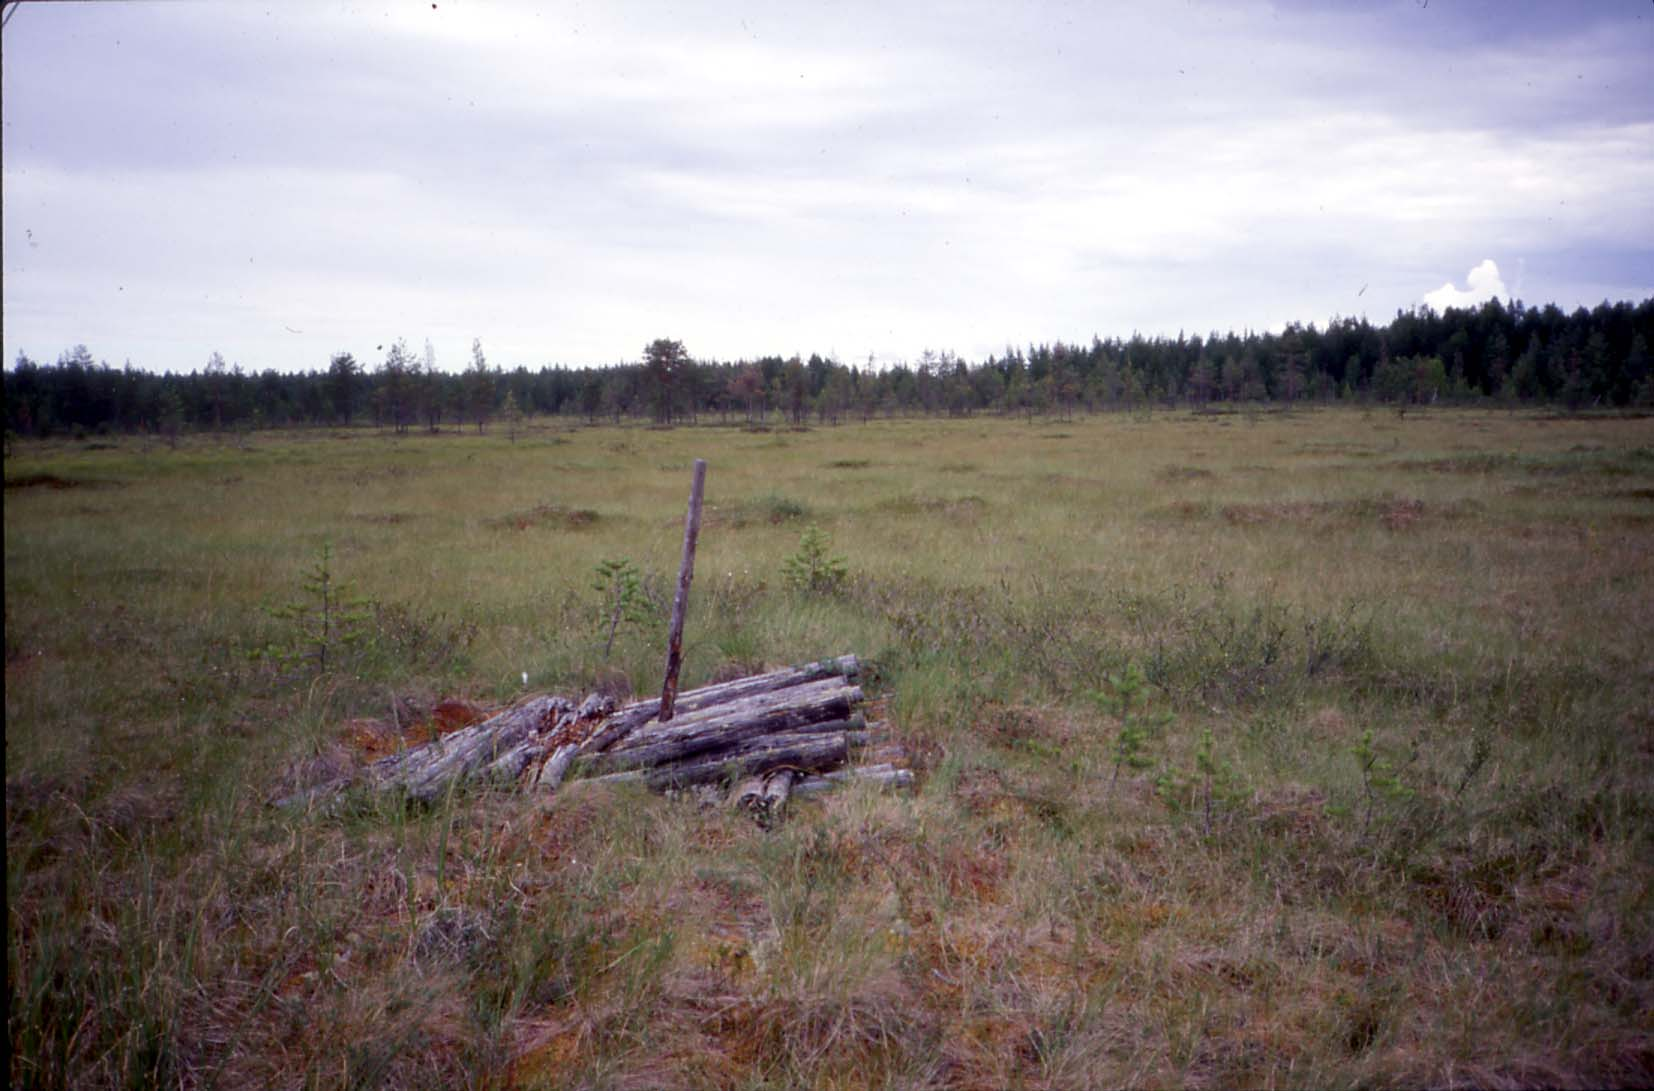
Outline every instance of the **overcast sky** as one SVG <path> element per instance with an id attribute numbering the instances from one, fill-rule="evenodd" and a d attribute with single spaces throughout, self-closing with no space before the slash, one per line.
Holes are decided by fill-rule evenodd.
<path id="1" fill-rule="evenodd" d="M 397 336 L 456 370 L 479 337 L 492 364 L 585 364 L 634 360 L 653 337 L 677 338 L 702 359 L 819 352 L 850 362 L 910 360 L 929 347 L 979 359 L 1012 343 L 1266 327 L 1498 296 L 1567 307 L 1654 295 L 1654 12 L 1650 0 L 1281 2 L 500 4 L 428 0 L 371 4 L 23 3 L 3 30 L 4 354 L 49 361 L 78 341 L 112 364 L 191 371 L 216 351 L 249 370 L 323 368 L 338 350 L 375 364 Z"/>

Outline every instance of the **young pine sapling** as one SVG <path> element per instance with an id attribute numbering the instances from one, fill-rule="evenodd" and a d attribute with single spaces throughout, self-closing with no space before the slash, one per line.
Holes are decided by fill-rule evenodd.
<path id="1" fill-rule="evenodd" d="M 622 622 L 645 624 L 649 618 L 648 602 L 642 591 L 639 572 L 631 561 L 623 558 L 610 558 L 602 561 L 595 568 L 596 581 L 593 587 L 604 596 L 604 614 L 607 632 L 604 654 L 605 660 L 610 656 L 618 629 Z"/>
<path id="2" fill-rule="evenodd" d="M 832 594 L 840 589 L 847 575 L 846 557 L 829 555 L 830 536 L 813 523 L 802 535 L 797 553 L 785 559 L 782 568 L 784 582 L 792 590 L 806 594 Z"/>
<path id="3" fill-rule="evenodd" d="M 1122 769 L 1142 770 L 1153 764 L 1144 752 L 1151 735 L 1171 720 L 1170 712 L 1150 712 L 1149 705 L 1151 688 L 1140 665 L 1132 660 L 1121 673 L 1104 677 L 1105 689 L 1091 692 L 1088 696 L 1104 714 L 1118 720 L 1119 725 L 1111 751 L 1114 761 L 1109 791 L 1112 795 Z"/>
<path id="4" fill-rule="evenodd" d="M 1361 773 L 1364 800 L 1362 830 L 1362 838 L 1366 837 L 1370 828 L 1375 806 L 1380 797 L 1396 801 L 1408 799 L 1413 795 L 1412 790 L 1403 783 L 1390 761 L 1377 751 L 1373 744 L 1373 731 L 1369 728 L 1364 730 L 1359 742 L 1350 749 L 1356 759 Z"/>

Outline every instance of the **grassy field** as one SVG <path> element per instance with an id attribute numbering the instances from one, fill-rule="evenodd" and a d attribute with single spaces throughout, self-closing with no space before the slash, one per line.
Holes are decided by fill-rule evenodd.
<path id="1" fill-rule="evenodd" d="M 1328 410 L 1290 414 L 882 422 L 798 431 L 549 427 L 524 435 L 323 433 L 19 446 L 4 463 L 9 1081 L 14 1086 L 1088 1087 L 1654 1084 L 1654 420 Z M 358 759 L 362 741 L 419 730 L 435 701 L 657 687 L 691 458 L 711 462 L 684 681 L 855 651 L 920 777 L 912 794 L 853 791 L 801 805 L 770 834 L 726 810 L 595 785 L 572 784 L 548 805 L 508 793 L 460 795 L 424 812 L 378 803 L 333 816 L 268 807 L 271 795 Z M 593 568 L 612 557 L 636 563 L 654 620 L 624 626 L 607 658 Z M 815 523 L 849 571 L 838 594 L 802 596 L 783 585 L 780 567 Z M 321 663 L 305 630 L 321 566 L 349 604 Z"/>

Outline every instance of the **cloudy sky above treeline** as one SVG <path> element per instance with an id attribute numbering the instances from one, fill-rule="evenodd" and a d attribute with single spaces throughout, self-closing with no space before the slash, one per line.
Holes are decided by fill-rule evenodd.
<path id="1" fill-rule="evenodd" d="M 1572 307 L 1654 294 L 1654 6 L 1649 0 L 1279 2 L 891 3 L 139 3 L 8 4 L 3 39 L 4 354 L 49 361 L 76 342 L 115 365 L 192 371 L 216 351 L 249 370 L 322 368 L 340 350 L 373 365 L 398 336 L 448 369 L 463 368 L 478 337 L 492 363 L 589 365 L 637 359 L 648 340 L 670 336 L 704 359 L 818 352 L 852 364 L 916 359 L 926 348 L 981 359 L 1010 345 L 1116 336 L 1254 329 L 1502 297 Z"/>

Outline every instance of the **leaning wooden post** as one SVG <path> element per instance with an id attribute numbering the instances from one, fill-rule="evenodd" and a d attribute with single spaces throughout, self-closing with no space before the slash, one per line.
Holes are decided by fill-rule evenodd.
<path id="1" fill-rule="evenodd" d="M 701 517 L 703 489 L 707 464 L 704 459 L 695 459 L 691 491 L 686 519 L 681 562 L 671 621 L 664 683 L 657 720 L 663 723 L 672 720 L 682 656 L 682 635 Z"/>

